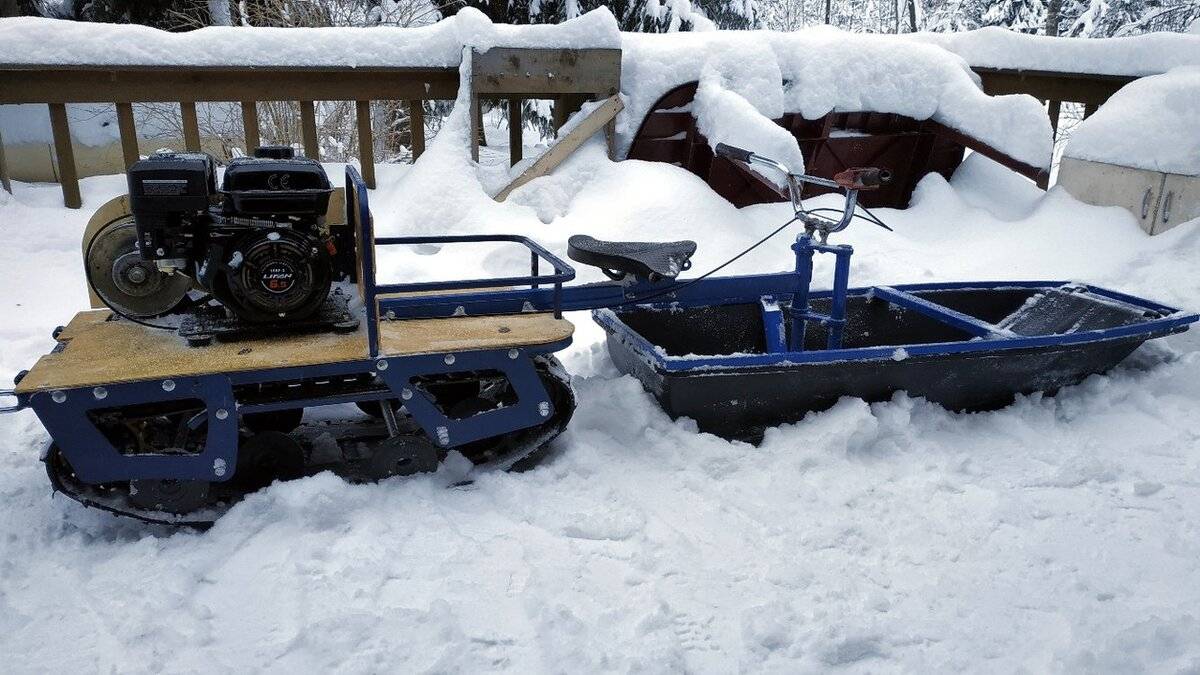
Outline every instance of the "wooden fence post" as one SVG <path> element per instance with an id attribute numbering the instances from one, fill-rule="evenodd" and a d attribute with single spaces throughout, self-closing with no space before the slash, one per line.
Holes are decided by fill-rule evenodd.
<path id="1" fill-rule="evenodd" d="M 69 125 L 65 104 L 59 103 L 48 104 L 59 174 L 65 205 L 69 208 L 80 208 L 82 202 Z"/>
<path id="2" fill-rule="evenodd" d="M 314 101 L 300 101 L 301 130 L 304 152 L 306 157 L 320 161 L 315 114 Z"/>
<path id="3" fill-rule="evenodd" d="M 522 101 L 517 98 L 509 98 L 508 103 L 509 131 L 510 161 L 510 166 L 517 164 L 522 160 L 523 152 L 523 134 Z"/>
<path id="4" fill-rule="evenodd" d="M 12 188 L 4 151 L 3 139 L 0 135 L 0 187 L 11 194 L 12 194 Z"/>
<path id="5" fill-rule="evenodd" d="M 248 155 L 252 156 L 255 149 L 261 145 L 259 126 L 259 120 L 257 110 L 257 101 L 242 101 L 241 104 L 244 142 L 246 146 L 245 150 Z"/>
<path id="6" fill-rule="evenodd" d="M 186 150 L 190 152 L 201 152 L 200 136 L 195 102 L 187 101 L 189 102 L 180 102 L 181 115 L 185 146 Z"/>
<path id="7" fill-rule="evenodd" d="M 123 158 L 126 170 L 140 159 L 139 147 L 136 132 L 136 125 L 131 103 L 125 102 L 117 102 L 116 107 Z"/>
<path id="8" fill-rule="evenodd" d="M 1052 129 L 1052 140 L 1057 141 L 1057 135 L 1062 101 L 1056 100 L 1050 100 L 1048 106 L 1048 114 Z"/>
<path id="9" fill-rule="evenodd" d="M 426 146 L 423 101 L 419 100 L 411 100 L 407 102 L 409 112 L 411 145 L 412 155 L 414 161 L 422 155 Z"/>
<path id="10" fill-rule="evenodd" d="M 368 188 L 374 189 L 376 187 L 375 162 L 373 154 L 373 137 L 370 112 L 370 101 L 358 100 L 355 104 L 356 108 L 357 126 L 361 174 Z"/>

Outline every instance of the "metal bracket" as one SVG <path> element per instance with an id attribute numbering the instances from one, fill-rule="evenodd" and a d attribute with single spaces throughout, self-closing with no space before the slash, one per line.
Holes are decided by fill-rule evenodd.
<path id="1" fill-rule="evenodd" d="M 0 407 L 0 414 L 17 412 L 22 410 L 26 407 L 13 389 L 0 389 L 0 398 L 5 397 L 9 397 L 17 399 L 17 405 L 9 406 Z"/>
<path id="2" fill-rule="evenodd" d="M 547 391 L 538 375 L 529 350 L 524 348 L 498 351 L 461 352 L 393 358 L 384 356 L 377 367 L 379 375 L 400 400 L 408 412 L 423 429 L 434 444 L 443 447 L 452 447 L 534 426 L 551 417 L 555 412 Z M 463 419 L 453 419 L 444 414 L 421 387 L 413 383 L 414 378 L 425 375 L 484 370 L 498 371 L 508 378 L 517 396 L 517 404 L 485 412 Z"/>
<path id="3" fill-rule="evenodd" d="M 89 484 L 134 479 L 185 479 L 215 481 L 229 480 L 234 472 L 238 448 L 237 412 L 230 380 L 223 375 L 205 376 L 111 384 L 104 386 L 33 393 L 29 400 L 30 405 L 68 460 L 79 479 Z M 90 419 L 88 412 L 97 409 L 179 399 L 197 399 L 205 405 L 207 430 L 203 453 L 195 454 L 126 455 L 115 448 Z"/>

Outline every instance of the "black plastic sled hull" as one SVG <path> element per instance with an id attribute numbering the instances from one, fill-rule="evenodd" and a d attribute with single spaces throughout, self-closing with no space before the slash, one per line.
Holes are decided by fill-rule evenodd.
<path id="1" fill-rule="evenodd" d="M 857 397 L 871 402 L 890 399 L 899 390 L 955 410 L 980 410 L 1006 406 L 1017 394 L 1050 393 L 1112 368 L 1147 340 L 1186 330 L 1198 317 L 1158 303 L 1099 288 L 1063 282 L 962 282 L 853 289 L 848 294 L 842 331 L 834 336 L 827 322 L 793 320 L 789 297 L 737 297 L 713 304 L 668 303 L 598 310 L 592 316 L 606 330 L 609 354 L 620 371 L 637 377 L 671 416 L 692 418 L 701 430 L 730 438 L 757 439 L 766 427 L 799 420 L 808 412 L 826 409 L 843 397 Z M 811 307 L 825 312 L 831 301 L 827 292 L 813 294 Z"/>
<path id="2" fill-rule="evenodd" d="M 870 402 L 887 400 L 900 390 L 955 411 L 993 410 L 1012 403 L 1016 394 L 1051 393 L 1113 368 L 1145 341 L 1145 337 L 1048 349 L 1039 348 L 912 357 L 903 360 L 849 361 L 688 373 L 662 373 L 636 354 L 630 346 L 610 335 L 606 343 L 612 360 L 622 372 L 636 376 L 670 416 L 694 419 L 700 430 L 727 438 L 757 440 L 767 427 L 800 420 L 809 412 L 827 409 L 844 396 L 857 397 Z"/>

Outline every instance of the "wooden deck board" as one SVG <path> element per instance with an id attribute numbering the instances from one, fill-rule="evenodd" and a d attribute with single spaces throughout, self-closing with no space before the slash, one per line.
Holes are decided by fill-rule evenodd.
<path id="1" fill-rule="evenodd" d="M 106 310 L 79 312 L 58 338 L 64 345 L 60 351 L 42 357 L 17 387 L 18 393 L 74 388 L 123 382 L 350 361 L 367 358 L 365 328 L 349 334 L 324 333 L 216 343 L 203 347 L 189 347 L 173 332 L 148 328 L 123 321 L 106 321 L 111 314 Z M 547 313 L 382 322 L 380 334 L 381 350 L 387 356 L 397 356 L 483 349 L 498 349 L 557 342 L 571 337 L 574 325 Z"/>

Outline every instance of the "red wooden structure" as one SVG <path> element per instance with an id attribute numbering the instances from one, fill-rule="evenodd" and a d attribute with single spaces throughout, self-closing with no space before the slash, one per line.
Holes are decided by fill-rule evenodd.
<path id="1" fill-rule="evenodd" d="M 867 206 L 906 207 L 917 182 L 928 173 L 938 173 L 948 178 L 962 161 L 965 148 L 978 152 L 1036 181 L 1042 178 L 1045 170 L 1024 163 L 957 130 L 932 120 L 917 120 L 897 114 L 867 112 L 831 113 L 811 121 L 796 113 L 787 113 L 776 123 L 792 132 L 799 142 L 809 174 L 829 178 L 848 167 L 871 166 L 889 169 L 894 177 L 889 185 L 876 191 L 862 193 L 859 200 Z M 716 192 L 738 206 L 786 200 L 786 196 L 741 163 L 714 156 L 706 138 L 697 130 L 695 117 L 686 109 L 695 96 L 697 83 L 678 86 L 659 99 L 642 122 L 627 158 L 674 163 L 703 178 Z M 806 195 L 822 194 L 826 189 L 806 186 Z"/>

